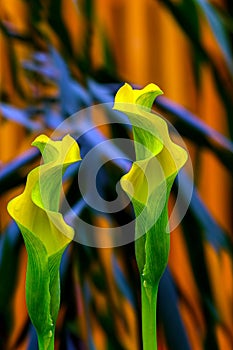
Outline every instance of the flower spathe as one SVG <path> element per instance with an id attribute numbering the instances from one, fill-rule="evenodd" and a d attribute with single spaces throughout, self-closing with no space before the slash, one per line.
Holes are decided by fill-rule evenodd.
<path id="1" fill-rule="evenodd" d="M 40 135 L 33 141 L 32 145 L 37 147 L 42 154 L 44 163 L 34 169 L 28 174 L 27 181 L 24 192 L 10 201 L 8 204 L 8 212 L 16 222 L 20 229 L 24 239 L 28 255 L 28 259 L 26 281 L 26 298 L 28 311 L 32 322 L 37 330 L 40 349 L 52 349 L 55 325 L 58 313 L 60 301 L 60 293 L 59 270 L 60 262 L 63 252 L 74 236 L 74 230 L 65 222 L 63 217 L 59 210 L 59 206 L 62 183 L 62 176 L 67 167 L 71 164 L 81 160 L 79 148 L 77 143 L 70 135 L 66 135 L 61 141 L 54 141 L 45 135 Z"/>
<path id="2" fill-rule="evenodd" d="M 187 152 L 181 147 L 173 142 L 170 137 L 167 124 L 162 118 L 151 112 L 151 108 L 156 97 L 163 93 L 161 89 L 155 84 L 150 84 L 140 90 L 132 88 L 129 84 L 125 84 L 120 88 L 115 97 L 114 108 L 125 113 L 128 117 L 132 125 L 136 159 L 128 173 L 122 177 L 120 182 L 123 189 L 129 196 L 132 200 L 133 205 L 136 217 L 136 238 L 140 238 L 136 241 L 136 254 L 139 270 L 144 281 L 149 285 L 153 285 L 158 284 L 160 278 L 167 264 L 170 238 L 166 230 L 168 223 L 167 204 L 172 184 L 178 172 L 185 163 L 187 159 Z"/>
<path id="3" fill-rule="evenodd" d="M 128 83 L 120 88 L 115 97 L 114 109 L 124 112 L 128 117 L 132 125 L 136 159 L 133 163 L 129 172 L 121 178 L 120 182 L 123 189 L 128 195 L 132 201 L 136 219 L 135 222 L 135 244 L 136 258 L 141 280 L 142 329 L 143 349 L 146 350 L 157 349 L 156 326 L 156 311 L 158 287 L 160 279 L 167 265 L 169 252 L 170 241 L 170 237 L 167 231 L 168 223 L 168 211 L 167 206 L 172 184 L 178 172 L 187 160 L 187 154 L 185 150 L 173 142 L 169 136 L 167 124 L 162 118 L 151 112 L 151 108 L 156 97 L 162 93 L 161 89 L 155 84 L 150 84 L 141 90 L 133 89 Z"/>

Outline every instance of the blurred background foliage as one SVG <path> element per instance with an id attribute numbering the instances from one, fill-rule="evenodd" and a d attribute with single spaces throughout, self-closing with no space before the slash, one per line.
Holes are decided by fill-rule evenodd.
<path id="1" fill-rule="evenodd" d="M 29 145 L 39 133 L 50 134 L 65 118 L 87 106 L 113 101 L 115 93 L 124 80 L 140 87 L 154 81 L 166 94 L 156 100 L 156 110 L 170 120 L 182 136 L 187 145 L 193 165 L 195 186 L 189 209 L 180 226 L 172 232 L 169 266 L 161 282 L 158 303 L 158 327 L 159 349 L 182 350 L 190 349 L 231 350 L 233 342 L 232 216 L 233 118 L 233 66 L 232 62 L 233 10 L 230 0 L 136 0 L 132 1 L 120 0 L 8 0 L 0 4 L 1 90 L 0 171 L 0 349 L 37 349 L 35 333 L 29 321 L 25 304 L 24 289 L 26 265 L 26 253 L 20 233 L 7 214 L 6 205 L 10 198 L 22 192 L 28 172 L 40 162 L 38 152 Z M 135 262 L 133 243 L 116 248 L 92 248 L 74 242 L 64 256 L 61 271 L 62 299 L 56 334 L 56 349 L 129 349 L 141 349 L 139 278 Z M 121 225 L 132 216 L 130 209 L 112 216 L 99 213 L 84 205 L 75 181 L 76 169 L 66 175 L 66 195 L 73 208 L 89 222 L 102 227 Z M 99 176 L 99 187 L 104 198 L 111 200 L 115 185 L 124 171 L 119 164 L 108 162 Z M 90 134 L 79 139 L 84 155 L 99 138 L 130 137 L 130 131 L 119 124 L 117 128 L 107 127 L 96 129 Z M 188 173 L 183 172 L 181 179 L 182 195 L 185 202 L 191 180 Z M 174 203 L 176 189 L 175 185 L 170 205 Z"/>

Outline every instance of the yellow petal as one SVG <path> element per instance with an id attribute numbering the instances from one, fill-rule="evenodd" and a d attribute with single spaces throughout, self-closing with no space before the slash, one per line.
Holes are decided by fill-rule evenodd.
<path id="1" fill-rule="evenodd" d="M 162 90 L 156 85 L 152 83 L 147 85 L 142 89 L 133 89 L 129 84 L 125 83 L 118 91 L 115 97 L 115 104 L 135 104 L 143 106 L 148 108 L 152 108 L 151 107 L 154 101 L 157 96 L 163 94 Z"/>
<path id="2" fill-rule="evenodd" d="M 45 163 L 31 171 L 28 176 L 26 186 L 24 192 L 9 202 L 8 206 L 8 210 L 10 214 L 17 223 L 26 230 L 29 231 L 41 241 L 45 247 L 48 255 L 52 255 L 70 242 L 74 235 L 73 228 L 68 225 L 64 220 L 62 215 L 58 210 L 56 202 L 59 202 L 60 193 L 62 182 L 62 174 L 66 167 L 70 164 L 80 160 L 80 153 L 79 148 L 75 140 L 69 135 L 65 136 L 62 141 L 52 141 L 46 135 L 41 135 L 32 143 L 41 150 Z"/>
<path id="3" fill-rule="evenodd" d="M 121 178 L 121 183 L 122 187 L 129 196 L 133 197 L 146 206 L 149 197 L 156 188 L 160 187 L 160 190 L 165 190 L 161 186 L 163 182 L 166 184 L 167 179 L 176 175 L 180 169 L 185 163 L 187 159 L 187 152 L 182 148 L 171 140 L 166 122 L 161 118 L 155 115 L 143 112 L 143 116 L 134 116 L 140 118 L 147 117 L 145 118 L 150 118 L 159 135 L 159 137 L 162 147 L 159 147 L 159 142 L 154 148 L 150 146 L 150 150 L 155 149 L 153 156 L 143 158 L 142 160 L 141 157 L 136 157 L 137 159 L 132 166 L 131 170 Z M 146 133 L 143 128 L 140 133 Z M 147 139 L 144 135 L 143 140 Z M 149 148 L 147 144 L 146 148 Z"/>

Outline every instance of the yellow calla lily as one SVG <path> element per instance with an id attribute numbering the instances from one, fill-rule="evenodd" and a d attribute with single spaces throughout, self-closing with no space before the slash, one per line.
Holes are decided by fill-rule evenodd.
<path id="1" fill-rule="evenodd" d="M 44 163 L 31 171 L 28 176 L 26 186 L 24 192 L 20 195 L 13 199 L 8 204 L 8 211 L 19 227 L 22 233 L 25 243 L 28 255 L 28 260 L 26 282 L 26 298 L 28 311 L 32 322 L 37 330 L 39 345 L 40 349 L 53 349 L 55 325 L 59 308 L 60 298 L 59 268 L 61 257 L 65 249 L 74 237 L 74 230 L 64 220 L 62 215 L 59 211 L 60 194 L 62 183 L 62 176 L 67 167 L 74 162 L 81 160 L 79 148 L 76 142 L 71 136 L 67 135 L 60 141 L 54 141 L 43 135 L 39 135 L 32 144 L 38 148 L 41 152 L 43 157 Z"/>
<path id="2" fill-rule="evenodd" d="M 135 243 L 136 257 L 141 279 L 142 303 L 143 343 L 145 350 L 156 349 L 156 304 L 158 285 L 165 268 L 167 266 L 170 242 L 170 238 L 167 231 L 168 223 L 168 213 L 167 206 L 169 196 L 173 182 L 178 172 L 185 163 L 187 159 L 187 154 L 185 150 L 171 140 L 169 135 L 167 123 L 159 116 L 151 112 L 151 108 L 155 98 L 162 93 L 161 89 L 155 84 L 150 84 L 141 90 L 133 89 L 128 83 L 120 88 L 115 97 L 114 108 L 127 114 L 132 125 L 136 159 L 128 173 L 121 178 L 120 182 L 123 189 L 132 200 L 136 218 L 135 233 Z"/>

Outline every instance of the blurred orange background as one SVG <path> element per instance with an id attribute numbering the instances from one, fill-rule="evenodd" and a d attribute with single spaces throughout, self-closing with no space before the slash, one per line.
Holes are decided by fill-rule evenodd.
<path id="1" fill-rule="evenodd" d="M 197 116 L 209 126 L 229 138 L 226 111 L 217 89 L 209 65 L 202 64 L 200 72 L 200 87 L 196 86 L 193 66 L 194 60 L 192 44 L 162 1 L 144 0 L 127 1 L 123 0 L 96 0 L 92 2 L 93 10 L 91 24 L 81 11 L 86 1 L 61 0 L 63 23 L 67 30 L 69 40 L 74 55 L 81 56 L 88 39 L 91 46 L 90 60 L 93 71 L 100 71 L 106 64 L 106 52 L 104 46 L 103 36 L 109 45 L 115 64 L 114 68 L 121 80 L 142 86 L 154 81 L 163 91 L 166 97 L 186 108 Z M 1 73 L 2 98 L 18 108 L 24 108 L 42 95 L 44 87 L 26 75 L 21 63 L 29 58 L 35 50 L 46 50 L 46 44 L 31 26 L 30 17 L 34 6 L 39 6 L 39 1 L 35 3 L 17 0 L 9 0 L 1 3 L 1 21 L 7 29 L 30 37 L 30 41 L 7 39 L 2 30 L 0 31 Z M 231 175 L 210 151 L 201 149 L 196 145 L 185 139 L 194 167 L 195 181 L 200 195 L 212 215 L 226 232 L 232 232 L 232 190 Z M 185 326 L 193 349 L 198 350 L 202 348 L 202 339 L 205 333 L 205 327 L 200 302 L 201 297 L 193 275 L 182 231 L 179 227 L 171 236 L 171 248 L 169 264 L 174 278 L 181 291 L 186 295 L 186 300 L 181 301 L 179 305 Z M 216 303 L 221 321 L 216 331 L 219 346 L 221 350 L 231 349 L 233 316 L 233 291 L 232 262 L 228 252 L 223 250 L 218 254 L 206 242 L 205 251 L 207 264 Z M 0 169 L 28 148 L 37 133 L 28 133 L 25 127 L 14 121 L 7 120 L 1 115 L 0 142 Z M 230 83 L 224 58 L 206 19 L 202 16 L 201 29 L 202 43 L 215 63 L 228 88 Z M 15 325 L 11 340 L 13 344 L 27 316 L 24 298 L 24 289 L 26 262 L 26 253 L 21 251 L 21 270 L 14 298 Z M 46 38 L 62 53 L 63 45 L 58 33 L 54 31 L 52 24 L 48 20 L 48 0 L 41 5 L 41 20 L 38 26 Z M 1 210 L 0 214 L 1 230 L 5 228 L 10 219 L 6 210 L 7 201 L 14 195 L 23 191 L 21 187 L 16 190 L 7 192 L 1 199 Z M 72 57 L 66 56 L 66 61 L 75 77 L 82 80 L 79 68 Z M 19 95 L 12 69 L 12 53 L 16 61 L 17 77 L 26 98 Z M 131 337 L 137 334 L 134 316 L 130 307 L 126 305 L 126 311 L 132 319 Z M 132 341 L 129 335 L 125 335 L 126 349 L 136 349 L 138 341 Z M 97 324 L 96 341 L 99 345 L 99 349 L 104 349 L 104 342 Z M 52 96 L 56 92 L 56 88 L 52 86 L 45 92 Z M 215 1 L 222 10 L 226 6 L 225 1 Z M 109 253 L 107 249 L 101 253 L 107 262 Z M 161 349 L 167 349 L 161 337 Z M 86 34 L 90 30 L 91 40 Z"/>

